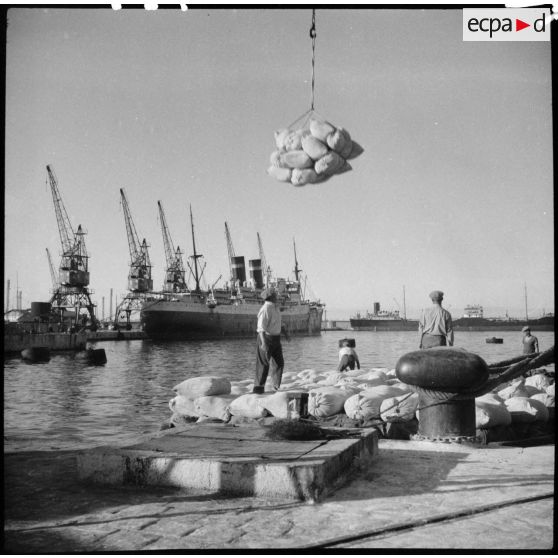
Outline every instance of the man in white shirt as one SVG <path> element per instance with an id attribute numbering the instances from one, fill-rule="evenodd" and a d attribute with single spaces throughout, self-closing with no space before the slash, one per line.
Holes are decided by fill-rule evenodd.
<path id="1" fill-rule="evenodd" d="M 444 293 L 436 290 L 430 293 L 429 297 L 432 299 L 433 306 L 423 312 L 419 322 L 419 349 L 425 349 L 440 346 L 453 346 L 454 342 L 454 335 L 451 314 L 446 310 L 442 306 L 443 297 Z"/>
<path id="2" fill-rule="evenodd" d="M 253 393 L 264 393 L 265 389 L 265 385 L 270 367 L 272 358 L 275 364 L 272 371 L 273 388 L 277 391 L 281 384 L 284 362 L 280 337 L 282 329 L 280 310 L 277 307 L 277 292 L 273 289 L 263 289 L 261 296 L 265 301 L 258 314 L 257 331 L 257 349 L 256 374 Z"/>

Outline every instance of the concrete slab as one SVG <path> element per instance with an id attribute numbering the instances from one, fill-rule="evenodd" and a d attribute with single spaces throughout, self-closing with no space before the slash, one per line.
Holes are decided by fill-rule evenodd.
<path id="1" fill-rule="evenodd" d="M 225 495 L 274 497 L 317 502 L 346 482 L 351 475 L 370 463 L 378 453 L 378 432 L 372 428 L 359 430 L 350 438 L 333 438 L 338 429 L 331 428 L 332 439 L 304 441 L 271 440 L 266 434 L 265 427 L 257 425 L 199 424 L 166 430 L 122 447 L 102 447 L 79 452 L 77 458 L 79 479 L 110 485 L 169 486 L 206 491 Z"/>

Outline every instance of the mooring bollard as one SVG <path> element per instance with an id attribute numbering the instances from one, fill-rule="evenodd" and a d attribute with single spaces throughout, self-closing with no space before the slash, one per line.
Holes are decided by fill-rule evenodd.
<path id="1" fill-rule="evenodd" d="M 433 348 L 408 353 L 402 356 L 396 364 L 396 375 L 403 382 L 412 386 L 419 395 L 419 428 L 415 439 L 422 440 L 455 442 L 476 441 L 475 396 L 472 394 L 476 388 L 485 384 L 489 376 L 488 364 L 477 355 L 461 349 L 445 348 Z"/>

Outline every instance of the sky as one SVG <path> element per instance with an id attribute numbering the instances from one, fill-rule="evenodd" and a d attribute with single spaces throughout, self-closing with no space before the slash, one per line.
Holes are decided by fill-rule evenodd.
<path id="1" fill-rule="evenodd" d="M 189 211 L 192 207 L 197 249 L 206 259 L 205 277 L 209 283 L 229 278 L 224 222 L 228 223 L 236 256 L 258 259 L 257 232 L 261 238 L 267 262 L 278 276 L 293 278 L 295 240 L 298 263 L 307 277 L 307 293 L 326 303 L 327 318 L 343 320 L 380 302 L 382 309 L 403 311 L 403 292 L 407 317 L 417 317 L 435 288 L 445 293 L 444 305 L 457 318 L 467 304 L 482 304 L 487 316 L 525 316 L 525 292 L 530 319 L 554 310 L 553 175 L 550 42 L 463 42 L 461 9 L 316 9 L 314 109 L 335 126 L 345 127 L 365 151 L 351 162 L 353 169 L 324 183 L 297 188 L 266 175 L 274 145 L 274 131 L 288 126 L 311 108 L 311 8 L 139 10 L 59 8 L 11 8 L 7 15 L 4 290 L 10 279 L 12 309 L 17 288 L 22 291 L 23 306 L 50 299 L 52 286 L 45 248 L 58 264 L 61 245 L 45 165 L 54 167 L 62 199 L 74 228 L 85 228 L 93 301 L 108 314 L 110 291 L 119 299 L 125 294 L 130 256 L 119 190 L 124 187 L 137 233 L 149 243 L 155 287 L 161 289 L 166 261 L 156 202 L 161 201 L 174 245 L 192 255 Z"/>

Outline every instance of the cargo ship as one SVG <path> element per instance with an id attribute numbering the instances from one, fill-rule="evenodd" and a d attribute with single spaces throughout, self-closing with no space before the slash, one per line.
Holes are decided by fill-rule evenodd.
<path id="1" fill-rule="evenodd" d="M 399 311 L 389 311 L 381 310 L 379 302 L 373 302 L 373 313 L 367 312 L 363 315 L 357 313 L 355 317 L 350 318 L 351 329 L 358 331 L 418 331 L 418 320 L 409 320 L 401 316 Z"/>
<path id="2" fill-rule="evenodd" d="M 266 267 L 259 234 L 260 259 L 249 260 L 249 277 L 247 278 L 244 256 L 236 256 L 233 249 L 228 227 L 225 222 L 231 279 L 223 288 L 209 287 L 203 291 L 200 286 L 200 266 L 197 260 L 203 256 L 197 253 L 192 219 L 192 235 L 193 251 L 191 268 L 195 286 L 191 290 L 185 287 L 179 293 L 172 286 L 155 300 L 146 301 L 141 308 L 141 321 L 143 329 L 149 338 L 157 340 L 176 340 L 238 338 L 256 336 L 257 315 L 263 303 L 262 292 L 265 288 L 274 288 L 278 295 L 278 303 L 284 328 L 289 335 L 319 335 L 321 331 L 322 317 L 325 304 L 317 300 L 310 300 L 305 297 L 296 255 L 296 246 L 293 241 L 295 263 L 293 280 L 271 276 L 270 268 Z"/>
<path id="3" fill-rule="evenodd" d="M 453 328 L 457 331 L 461 330 L 470 331 L 488 331 L 492 330 L 509 331 L 520 331 L 523 327 L 528 325 L 534 331 L 554 331 L 554 324 L 555 318 L 553 313 L 548 313 L 539 318 L 533 319 L 524 319 L 512 318 L 508 316 L 497 318 L 488 318 L 484 317 L 484 310 L 482 306 L 478 305 L 470 305 L 465 308 L 463 315 L 459 318 L 453 320 Z"/>

